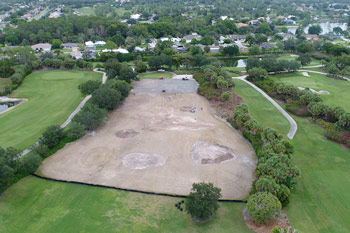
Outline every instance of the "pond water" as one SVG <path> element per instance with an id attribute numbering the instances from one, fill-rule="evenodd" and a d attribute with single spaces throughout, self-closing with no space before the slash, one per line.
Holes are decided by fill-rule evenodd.
<path id="1" fill-rule="evenodd" d="M 345 23 L 332 23 L 328 22 L 326 23 L 320 23 L 319 25 L 321 26 L 322 30 L 321 35 L 323 35 L 329 33 L 333 31 L 333 28 L 338 27 L 339 27 L 343 30 L 347 30 L 347 24 Z M 308 30 L 310 26 L 315 25 L 317 24 L 312 24 L 308 25 L 308 26 L 304 28 L 304 32 L 307 33 L 308 33 Z"/>
<path id="2" fill-rule="evenodd" d="M 242 59 L 228 58 L 222 58 L 220 59 L 223 63 L 224 61 L 225 66 L 230 67 L 237 67 L 242 68 L 246 67 L 246 59 Z"/>
<path id="3" fill-rule="evenodd" d="M 18 104 L 19 104 L 20 101 L 16 101 L 18 102 L 10 102 L 0 103 L 0 112 L 2 112 L 9 108 Z"/>

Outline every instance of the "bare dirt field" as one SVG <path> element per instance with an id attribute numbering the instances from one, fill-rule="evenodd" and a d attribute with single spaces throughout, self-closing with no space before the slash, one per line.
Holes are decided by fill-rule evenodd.
<path id="1" fill-rule="evenodd" d="M 202 181 L 211 182 L 222 189 L 222 199 L 240 199 L 246 197 L 250 190 L 252 182 L 255 176 L 256 158 L 254 151 L 238 132 L 231 128 L 224 122 L 215 117 L 214 111 L 207 100 L 196 94 L 144 94 L 138 93 L 129 95 L 122 107 L 112 113 L 104 126 L 98 129 L 95 136 L 87 136 L 75 142 L 69 144 L 55 154 L 45 160 L 39 170 L 42 174 L 53 178 L 119 187 L 146 191 L 184 195 L 189 195 L 192 183 Z M 196 111 L 191 112 L 192 108 Z"/>

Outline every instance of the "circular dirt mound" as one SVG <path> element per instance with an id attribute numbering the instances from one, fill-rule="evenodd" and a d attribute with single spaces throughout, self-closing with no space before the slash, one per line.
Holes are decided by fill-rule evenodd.
<path id="1" fill-rule="evenodd" d="M 163 166 L 166 162 L 166 158 L 162 156 L 157 154 L 139 153 L 130 153 L 132 154 L 125 155 L 122 160 L 124 166 L 133 169 L 137 170 L 140 169 L 144 169 L 152 167 Z"/>
<path id="2" fill-rule="evenodd" d="M 123 129 L 125 130 L 121 130 L 115 133 L 115 136 L 119 138 L 128 138 L 133 137 L 139 134 L 139 132 L 137 132 L 131 129 Z"/>
<path id="3" fill-rule="evenodd" d="M 198 141 L 192 145 L 192 148 L 190 154 L 192 158 L 193 161 L 197 164 L 218 164 L 224 161 L 226 161 L 234 158 L 235 157 L 233 152 L 231 148 L 224 146 L 216 144 L 212 144 L 204 141 Z"/>

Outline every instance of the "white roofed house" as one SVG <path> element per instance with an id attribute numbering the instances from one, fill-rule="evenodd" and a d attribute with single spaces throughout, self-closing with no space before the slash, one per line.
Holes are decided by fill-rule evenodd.
<path id="1" fill-rule="evenodd" d="M 185 39 L 186 43 L 192 43 L 190 42 L 194 39 L 198 40 L 198 41 L 202 39 L 202 36 L 197 34 L 198 33 L 192 33 L 192 34 L 184 36 L 183 39 Z"/>
<path id="2" fill-rule="evenodd" d="M 95 44 L 91 41 L 87 41 L 86 43 L 85 41 L 85 47 L 89 49 L 94 49 L 95 48 Z"/>
<path id="3" fill-rule="evenodd" d="M 169 41 L 169 38 L 167 37 L 161 37 L 160 40 L 161 42 L 168 41 Z"/>
<path id="4" fill-rule="evenodd" d="M 51 50 L 51 46 L 52 48 L 51 44 L 45 43 L 40 43 L 38 44 L 32 45 L 31 47 L 34 51 L 41 52 L 50 52 Z"/>
<path id="5" fill-rule="evenodd" d="M 97 41 L 94 43 L 96 47 L 101 47 L 106 45 L 106 42 L 104 41 Z"/>

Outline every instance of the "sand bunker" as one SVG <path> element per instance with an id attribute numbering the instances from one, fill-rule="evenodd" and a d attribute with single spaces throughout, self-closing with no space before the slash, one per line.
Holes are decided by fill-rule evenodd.
<path id="1" fill-rule="evenodd" d="M 204 141 L 198 141 L 192 145 L 192 148 L 190 154 L 192 158 L 193 161 L 197 164 L 217 164 L 234 158 L 234 154 L 231 148 L 224 146 L 216 144 L 212 144 Z"/>
<path id="2" fill-rule="evenodd" d="M 139 134 L 139 132 L 134 131 L 136 130 L 130 129 L 126 129 L 118 131 L 115 133 L 116 137 L 121 138 L 130 138 L 135 136 Z"/>
<path id="3" fill-rule="evenodd" d="M 162 156 L 157 154 L 139 153 L 132 153 L 123 157 L 122 160 L 124 166 L 133 169 L 137 170 L 142 169 L 146 169 L 146 168 L 162 166 L 166 163 L 166 158 Z"/>
<path id="4" fill-rule="evenodd" d="M 309 88 L 309 90 L 313 93 L 323 95 L 330 95 L 330 92 L 328 91 L 323 90 L 317 91 L 313 89 Z M 303 91 L 304 90 L 306 89 L 302 87 L 298 87 L 298 89 Z"/>
<path id="5" fill-rule="evenodd" d="M 307 72 L 302 72 L 302 75 L 307 77 L 311 77 L 310 76 Z"/>

